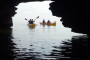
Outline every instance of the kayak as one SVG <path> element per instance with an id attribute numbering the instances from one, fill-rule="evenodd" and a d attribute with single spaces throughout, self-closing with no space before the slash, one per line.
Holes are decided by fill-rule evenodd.
<path id="1" fill-rule="evenodd" d="M 33 27 L 37 26 L 35 25 L 37 24 L 29 24 L 29 23 L 26 25 Z"/>
<path id="2" fill-rule="evenodd" d="M 55 27 L 56 23 L 56 20 L 55 22 L 47 24 L 48 23 L 44 23 L 38 22 L 42 25 L 54 25 Z"/>

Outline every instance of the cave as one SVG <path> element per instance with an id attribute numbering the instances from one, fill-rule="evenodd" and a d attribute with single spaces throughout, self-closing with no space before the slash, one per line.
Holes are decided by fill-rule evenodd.
<path id="1" fill-rule="evenodd" d="M 62 23 L 64 27 L 72 28 L 71 29 L 72 32 L 81 33 L 85 34 L 90 35 L 90 34 L 89 30 L 90 32 L 89 26 L 90 22 L 89 24 L 89 7 L 90 9 L 89 5 L 90 7 L 89 0 L 83 0 L 85 1 L 78 0 L 80 1 L 76 0 L 50 0 L 55 2 L 50 3 L 50 8 L 49 8 L 51 11 L 53 15 L 54 16 L 61 17 L 63 18 L 59 20 L 62 22 Z M 12 17 L 17 13 L 14 11 L 18 9 L 14 6 L 17 6 L 19 3 L 24 2 L 24 3 L 34 1 L 42 1 L 40 2 L 45 1 L 51 1 L 49 0 L 7 0 L 9 1 L 5 0 L 1 0 L 0 3 L 0 29 L 4 29 L 9 28 L 12 26 L 13 26 L 13 24 Z"/>

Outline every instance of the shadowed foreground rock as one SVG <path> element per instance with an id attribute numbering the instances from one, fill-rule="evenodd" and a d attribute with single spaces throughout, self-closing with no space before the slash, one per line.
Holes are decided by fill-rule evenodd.
<path id="1" fill-rule="evenodd" d="M 90 6 L 89 0 L 55 0 L 55 2 L 53 2 L 50 4 L 50 8 L 49 8 L 52 12 L 53 15 L 58 17 L 62 17 L 61 22 L 62 20 L 62 24 L 66 27 L 72 28 L 72 30 L 73 32 L 82 33 L 90 35 L 90 28 L 89 30 L 90 26 L 89 28 L 90 24 L 90 21 L 89 23 L 90 17 L 89 19 L 89 14 L 90 10 L 89 12 Z"/>

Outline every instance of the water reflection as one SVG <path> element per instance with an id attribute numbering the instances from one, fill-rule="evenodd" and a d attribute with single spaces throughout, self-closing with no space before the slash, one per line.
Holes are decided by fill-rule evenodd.
<path id="1" fill-rule="evenodd" d="M 82 59 L 87 60 L 89 59 L 89 49 L 88 42 L 90 39 L 90 37 L 89 37 L 85 35 L 81 36 L 73 36 L 71 40 L 63 41 L 62 40 L 62 45 L 58 46 L 52 46 L 56 49 L 53 49 L 51 54 L 50 55 L 46 55 L 48 58 L 49 56 L 53 58 L 53 57 L 57 59 L 55 60 L 84 60 Z"/>
<path id="2" fill-rule="evenodd" d="M 36 41 L 26 42 L 27 41 L 26 39 L 24 43 L 22 40 L 20 40 L 13 38 L 13 36 L 12 29 L 9 29 L 8 32 L 10 33 L 6 33 L 6 31 L 2 32 L 0 32 L 0 45 L 1 49 L 0 50 L 1 58 L 4 60 L 4 59 L 7 60 L 83 60 L 81 59 L 88 60 L 89 58 L 89 44 L 88 46 L 90 38 L 90 37 L 86 35 L 74 36 L 70 39 L 62 40 L 62 41 L 59 46 L 55 46 L 55 45 L 52 46 L 53 48 L 51 52 L 47 53 L 44 52 L 46 52 L 45 49 L 46 49 L 44 45 L 43 46 L 39 46 L 40 45 L 42 44 L 38 41 L 38 43 L 35 42 Z M 51 45 L 48 45 L 47 49 L 51 48 L 49 46 Z M 32 44 L 29 43 L 33 42 L 32 43 Z M 41 43 L 46 43 L 44 42 L 43 42 Z M 38 44 L 38 46 L 36 45 Z M 42 49 L 39 49 L 40 48 Z"/>
<path id="3" fill-rule="evenodd" d="M 44 27 L 46 26 L 43 24 L 39 24 Z"/>

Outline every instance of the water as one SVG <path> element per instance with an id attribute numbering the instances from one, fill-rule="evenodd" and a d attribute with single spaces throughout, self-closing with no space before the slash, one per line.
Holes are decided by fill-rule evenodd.
<path id="1" fill-rule="evenodd" d="M 18 10 L 17 9 L 17 13 L 13 18 L 12 16 L 13 20 L 13 24 L 14 23 L 10 30 L 9 29 L 10 33 L 2 33 L 1 39 L 3 44 L 1 44 L 1 47 L 3 47 L 2 52 L 3 53 L 2 57 L 7 57 L 2 59 L 17 60 L 58 60 L 63 58 L 64 59 L 71 59 L 72 57 L 71 55 L 74 50 L 71 49 L 75 48 L 75 44 L 73 44 L 73 41 L 77 41 L 78 40 L 79 42 L 79 39 L 83 39 L 82 42 L 86 40 L 87 42 L 87 38 L 88 38 L 86 35 L 77 33 L 71 32 L 71 29 L 69 28 L 65 28 L 62 24 L 62 22 L 60 22 L 61 17 L 58 17 L 52 16 L 52 14 L 50 10 L 48 10 L 50 1 L 46 2 L 34 2 L 22 3 L 17 6 Z M 44 18 L 46 22 L 48 19 L 52 22 L 56 21 L 56 26 L 49 26 L 45 25 L 45 26 L 39 24 Z M 28 20 L 31 19 L 35 19 L 38 15 L 39 17 L 39 18 L 35 20 L 35 24 L 37 24 L 37 26 L 33 27 L 34 28 L 27 26 L 28 21 L 24 19 L 27 18 Z M 73 54 L 74 58 L 80 59 L 83 57 L 76 58 L 78 57 L 74 55 Z M 87 46 L 87 44 L 85 43 L 86 45 L 84 46 Z M 69 54 L 68 55 L 68 56 L 65 55 Z M 80 38 L 83 37 L 85 38 Z M 65 53 L 62 52 L 64 51 Z M 83 44 L 82 45 L 83 47 Z M 78 49 L 77 50 L 78 52 Z M 68 54 L 65 54 L 66 53 Z"/>

